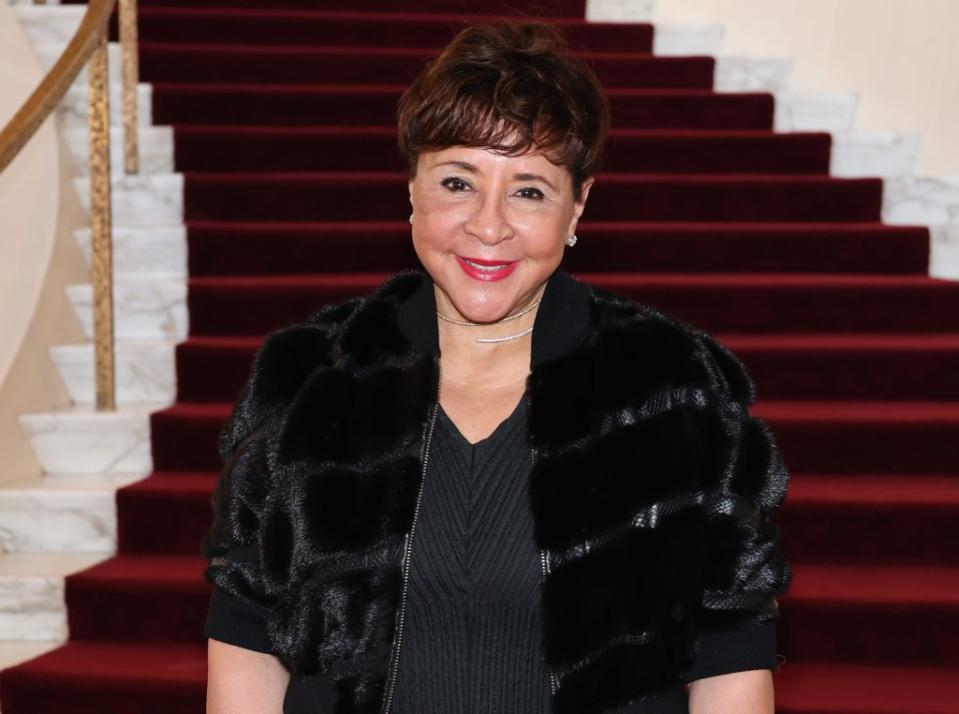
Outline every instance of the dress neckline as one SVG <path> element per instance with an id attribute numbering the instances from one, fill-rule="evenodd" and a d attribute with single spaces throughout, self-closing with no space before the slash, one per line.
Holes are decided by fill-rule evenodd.
<path id="1" fill-rule="evenodd" d="M 489 435 L 475 442 L 470 442 L 448 414 L 440 403 L 437 403 L 438 411 L 438 415 L 450 429 L 457 439 L 461 441 L 463 445 L 473 450 L 484 445 L 500 435 L 500 433 L 520 415 L 525 406 L 526 396 L 525 391 L 511 413 L 497 425 Z"/>

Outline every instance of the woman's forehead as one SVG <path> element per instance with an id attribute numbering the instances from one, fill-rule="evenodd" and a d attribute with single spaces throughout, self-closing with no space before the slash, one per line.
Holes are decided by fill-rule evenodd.
<path id="1" fill-rule="evenodd" d="M 430 167 L 451 165 L 469 171 L 482 172 L 487 169 L 494 170 L 500 167 L 506 167 L 512 170 L 519 170 L 520 166 L 554 173 L 561 172 L 563 168 L 552 163 L 540 150 L 533 148 L 520 155 L 508 155 L 490 148 L 482 147 L 452 146 L 441 150 L 426 152 L 421 155 Z"/>

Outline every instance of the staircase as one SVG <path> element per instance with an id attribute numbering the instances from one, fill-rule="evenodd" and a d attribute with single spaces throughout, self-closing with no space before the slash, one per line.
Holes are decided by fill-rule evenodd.
<path id="1" fill-rule="evenodd" d="M 956 234 L 944 216 L 959 215 L 959 191 L 909 176 L 916 137 L 849 134 L 855 99 L 839 94 L 799 95 L 788 91 L 789 60 L 719 57 L 721 28 L 584 21 L 615 18 L 617 3 L 549 0 L 540 3 L 488 0 L 481 11 L 503 14 L 518 6 L 546 14 L 566 29 L 573 48 L 590 57 L 611 98 L 614 130 L 603 169 L 563 265 L 579 278 L 642 300 L 712 332 L 740 356 L 758 384 L 760 400 L 752 410 L 772 428 L 794 478 L 778 520 L 795 574 L 777 630 L 785 662 L 776 676 L 777 709 L 781 714 L 959 713 L 959 284 L 930 276 L 930 236 Z M 27 431 L 106 444 L 84 468 L 63 459 L 67 445 L 51 450 L 40 501 L 49 504 L 58 485 L 82 492 L 84 484 L 113 473 L 111 490 L 91 488 L 87 515 L 99 508 L 108 535 L 78 548 L 52 538 L 19 550 L 101 552 L 107 560 L 62 576 L 69 638 L 63 646 L 0 673 L 0 703 L 3 713 L 204 712 L 207 648 L 202 632 L 209 592 L 198 542 L 210 521 L 210 495 L 219 470 L 215 439 L 265 332 L 306 316 L 321 304 L 371 290 L 393 271 L 418 265 L 409 240 L 407 191 L 393 126 L 396 99 L 421 66 L 465 21 L 464 2 L 432 0 L 367 0 L 349 5 L 326 0 L 140 0 L 142 96 L 149 126 L 146 173 L 119 179 L 118 241 L 127 247 L 127 281 L 119 286 L 119 353 L 130 374 L 127 406 L 111 416 L 86 414 L 79 385 L 75 414 L 24 415 Z M 91 359 L 82 346 L 64 346 L 53 356 L 79 374 Z M 131 433 L 141 450 L 121 451 Z"/>

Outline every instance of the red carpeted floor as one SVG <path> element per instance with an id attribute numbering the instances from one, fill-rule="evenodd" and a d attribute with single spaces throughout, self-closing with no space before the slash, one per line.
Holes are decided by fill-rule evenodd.
<path id="1" fill-rule="evenodd" d="M 712 91 L 713 57 L 651 57 L 653 26 L 585 24 L 582 0 L 487 2 L 484 13 L 520 8 L 556 18 L 610 88 L 615 128 L 606 169 L 597 182 L 566 265 L 578 276 L 643 300 L 713 331 L 743 358 L 760 388 L 755 413 L 769 420 L 794 475 L 788 499 L 777 519 L 795 569 L 794 587 L 782 601 L 779 649 L 787 659 L 776 676 L 778 710 L 783 713 L 959 713 L 959 284 L 928 278 L 928 230 L 880 223 L 882 180 L 830 178 L 830 136 L 822 133 L 773 134 L 773 96 L 764 93 L 717 94 Z M 71 640 L 61 649 L 0 674 L 3 714 L 204 711 L 205 645 L 202 632 L 208 593 L 198 546 L 210 518 L 209 496 L 219 468 L 214 441 L 263 333 L 332 300 L 370 290 L 390 272 L 415 264 L 408 237 L 408 201 L 392 125 L 396 98 L 420 66 L 465 21 L 465 3 L 451 0 L 361 0 L 344 12 L 331 0 L 141 0 L 142 79 L 153 83 L 154 122 L 175 125 L 177 171 L 185 172 L 190 271 L 190 337 L 177 350 L 178 402 L 152 417 L 154 475 L 118 492 L 119 555 L 66 581 Z"/>

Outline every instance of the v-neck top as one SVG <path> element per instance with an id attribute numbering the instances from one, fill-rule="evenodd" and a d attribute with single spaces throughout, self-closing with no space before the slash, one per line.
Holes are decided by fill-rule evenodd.
<path id="1" fill-rule="evenodd" d="M 397 713 L 481 714 L 512 712 L 547 714 L 550 702 L 548 677 L 541 653 L 538 598 L 542 576 L 539 555 L 533 540 L 532 523 L 527 502 L 525 474 L 529 471 L 524 396 L 488 437 L 471 444 L 440 405 L 430 448 L 418 522 L 413 539 L 406 622 L 400 654 L 395 704 Z"/>
<path id="2" fill-rule="evenodd" d="M 531 463 L 528 448 L 525 394 L 511 413 L 486 438 L 471 444 L 438 404 L 410 562 L 407 605 L 392 714 L 457 714 L 550 713 L 551 692 L 544 656 L 541 603 L 542 569 L 533 534 L 534 523 L 527 492 Z M 686 681 L 727 672 L 776 667 L 775 631 L 771 622 L 761 626 L 700 636 L 700 656 L 682 679 Z M 204 633 L 209 637 L 266 652 L 265 612 L 251 609 L 225 593 L 214 590 Z M 291 677 L 283 707 L 284 714 L 333 714 L 331 685 L 321 677 Z M 680 681 L 672 689 L 612 711 L 636 714 L 688 714 L 688 698 Z"/>

